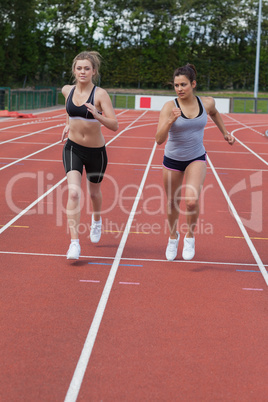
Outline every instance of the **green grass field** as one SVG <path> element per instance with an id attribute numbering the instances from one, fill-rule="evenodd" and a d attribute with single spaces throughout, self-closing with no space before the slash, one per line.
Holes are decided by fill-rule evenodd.
<path id="1" fill-rule="evenodd" d="M 250 99 L 246 100 L 247 99 L 234 99 L 234 112 L 239 113 L 254 113 L 255 111 L 254 106 L 254 100 Z M 268 113 L 268 101 L 266 100 L 258 100 L 257 105 L 257 112 L 260 113 Z"/>

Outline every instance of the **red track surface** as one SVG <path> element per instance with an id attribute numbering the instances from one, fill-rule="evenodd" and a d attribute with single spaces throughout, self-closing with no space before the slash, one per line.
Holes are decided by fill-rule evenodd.
<path id="1" fill-rule="evenodd" d="M 178 257 L 173 263 L 165 261 L 165 250 L 168 237 L 161 169 L 164 146 L 154 149 L 154 138 L 158 117 L 158 112 L 117 110 L 120 127 L 115 135 L 104 128 L 109 162 L 106 178 L 103 183 L 103 215 L 104 231 L 100 244 L 92 245 L 89 240 L 90 208 L 83 176 L 84 204 L 80 224 L 82 256 L 78 262 L 67 261 L 65 255 L 69 242 L 65 213 L 67 191 L 61 159 L 62 145 L 59 141 L 65 119 L 64 110 L 38 114 L 35 118 L 24 120 L 8 119 L 0 121 L 1 227 L 1 336 L 0 400 L 5 401 L 192 401 L 268 401 L 267 367 L 268 295 L 267 289 L 268 239 L 267 205 L 268 191 L 268 142 L 264 134 L 268 124 L 268 115 L 223 115 L 226 125 L 238 140 L 232 148 L 226 142 L 210 120 L 205 131 L 205 144 L 210 162 L 201 201 L 201 211 L 196 237 L 197 248 L 195 259 L 190 262 L 182 261 L 181 253 L 185 219 L 182 211 L 180 222 L 181 234 Z"/>

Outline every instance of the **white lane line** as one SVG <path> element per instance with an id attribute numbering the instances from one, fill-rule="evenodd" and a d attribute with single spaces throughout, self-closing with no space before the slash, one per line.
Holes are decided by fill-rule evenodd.
<path id="1" fill-rule="evenodd" d="M 108 142 L 107 145 L 114 141 L 116 139 L 120 136 L 126 131 L 141 118 L 148 112 L 146 111 L 145 111 L 133 121 L 125 128 L 119 133 Z"/>
<path id="2" fill-rule="evenodd" d="M 107 280 L 89 331 L 82 351 L 79 359 L 72 379 L 65 398 L 65 402 L 73 402 L 77 399 L 83 379 L 99 329 L 106 306 L 113 284 L 129 233 L 143 189 L 151 164 L 157 144 L 155 143 L 150 156 L 145 173 L 144 174 L 139 188 L 123 234 Z"/>
<path id="3" fill-rule="evenodd" d="M 61 143 L 61 140 L 55 143 L 51 144 L 48 146 L 37 151 L 22 158 L 18 159 L 15 161 L 0 168 L 0 171 L 9 167 L 23 160 L 25 160 L 49 148 Z M 5 143 L 8 142 L 17 140 L 17 139 L 29 136 L 57 127 L 63 126 L 66 123 L 55 126 L 53 126 L 49 128 L 41 130 L 25 135 L 5 141 L 0 143 L 0 145 Z M 138 120 L 146 113 L 146 111 L 130 124 L 121 132 L 116 136 L 111 139 L 106 145 L 107 146 L 111 143 L 117 138 Z"/>
<path id="4" fill-rule="evenodd" d="M 58 128 L 64 125 L 65 124 L 60 124 L 53 126 L 43 129 L 33 132 L 14 138 L 4 141 L 0 142 L 0 145 L 7 143 L 9 143 L 13 141 L 15 141 L 19 139 L 28 137 L 42 132 L 50 130 L 54 128 Z"/>
<path id="5" fill-rule="evenodd" d="M 57 141 L 56 143 L 50 144 L 50 145 L 39 150 L 33 153 L 19 159 L 15 160 L 15 161 L 3 166 L 3 167 L 0 168 L 0 171 L 5 169 L 11 166 L 29 158 L 32 156 L 33 156 L 50 148 L 56 145 L 61 143 L 61 141 Z"/>
<path id="6" fill-rule="evenodd" d="M 240 171 L 264 171 L 264 172 L 268 171 L 268 170 L 263 168 L 264 169 L 259 169 L 243 168 L 237 168 L 221 167 L 215 167 L 216 170 L 223 170 Z"/>
<path id="7" fill-rule="evenodd" d="M 127 146 L 118 146 L 114 145 L 116 146 L 111 146 L 110 149 L 125 149 L 140 150 L 149 150 L 152 148 L 147 147 L 143 147 Z"/>
<path id="8" fill-rule="evenodd" d="M 43 199 L 55 189 L 63 182 L 66 180 L 66 177 L 65 177 L 57 183 L 41 196 L 33 202 L 12 219 L 5 225 L 0 229 L 0 234 L 1 234 L 9 227 L 15 222 L 22 216 L 26 213 L 33 207 Z"/>
<path id="9" fill-rule="evenodd" d="M 67 115 L 65 114 L 61 114 L 61 115 L 49 117 L 38 117 L 34 120 L 29 121 L 11 126 L 7 126 L 0 128 L 0 131 L 5 131 L 13 128 L 29 126 L 30 125 L 37 125 L 40 123 L 48 123 L 51 121 L 49 120 L 55 119 L 59 117 L 63 117 Z M 7 121 L 9 122 L 13 122 L 17 121 L 17 118 L 13 119 Z M 0 120 L 0 122 L 8 122 L 5 120 Z M 50 112 L 45 112 L 48 113 Z"/>
<path id="10" fill-rule="evenodd" d="M 52 188 L 37 199 L 28 206 L 6 224 L 4 225 L 0 231 L 0 235 L 1 234 L 16 221 L 27 212 L 40 201 L 44 198 L 61 184 L 66 180 L 66 175 L 65 177 L 55 184 Z M 61 141 L 59 141 L 55 143 L 23 158 L 17 160 L 1 168 L 0 167 L 0 171 L 9 166 L 10 166 L 30 157 L 31 156 L 43 151 L 57 144 L 61 143 Z M 111 143 L 130 127 L 144 115 L 144 114 L 148 112 L 146 111 L 143 113 L 136 119 L 117 135 L 110 140 L 106 145 L 107 146 Z"/>
<path id="11" fill-rule="evenodd" d="M 29 142 L 21 141 L 17 141 L 14 143 L 18 144 L 29 145 L 49 145 L 52 143 L 48 142 L 36 142 L 30 141 L 32 142 L 27 141 Z"/>
<path id="12" fill-rule="evenodd" d="M 51 144 L 50 145 L 39 150 L 22 158 L 17 159 L 13 162 L 6 165 L 0 168 L 0 171 L 9 167 L 23 160 L 25 160 L 29 158 L 54 146 L 61 143 L 62 141 L 60 140 L 55 143 Z M 66 123 L 62 124 L 45 129 L 37 131 L 33 133 L 28 134 L 20 137 L 14 138 L 8 141 L 3 141 L 5 142 L 0 143 L 0 145 L 6 142 L 14 141 L 20 138 L 21 138 L 35 134 L 57 127 L 59 127 L 65 124 Z M 119 136 L 115 137 L 106 144 L 107 147 L 108 145 L 108 144 L 114 141 L 114 139 L 118 137 Z M 139 119 L 141 116 L 139 118 L 135 120 L 135 121 Z M 120 132 L 119 135 L 121 134 Z"/>
<path id="13" fill-rule="evenodd" d="M 109 165 L 129 166 L 133 166 L 146 167 L 146 164 L 137 163 L 117 162 L 110 162 L 109 160 Z M 38 162 L 58 163 L 62 163 L 62 159 L 39 159 L 31 158 L 28 160 Z M 0 163 L 4 163 L 5 162 L 1 162 L 3 160 L 13 160 L 18 161 L 18 158 L 0 157 L 0 162 Z M 157 166 L 153 166 L 152 164 L 152 168 L 155 169 L 162 169 L 162 165 Z M 245 170 L 264 171 L 266 171 L 262 169 L 242 169 Z M 108 146 L 108 143 L 105 145 Z M 233 170 L 231 167 L 230 170 Z M 239 170 L 241 169 L 236 169 Z"/>
<path id="14" fill-rule="evenodd" d="M 240 151 L 232 150 L 228 151 L 227 149 L 227 151 L 217 150 L 210 150 L 207 152 L 211 153 L 215 153 L 231 155 L 248 155 L 248 152 L 244 151 Z"/>
<path id="15" fill-rule="evenodd" d="M 214 265 L 228 266 L 255 267 L 259 266 L 255 263 L 231 262 L 207 261 L 200 261 L 194 260 L 190 261 L 180 260 L 178 259 L 173 261 L 173 263 L 184 264 L 193 264 L 193 265 L 197 264 Z M 14 251 L 1 251 L 0 249 L 0 254 L 28 256 L 55 257 L 66 257 L 66 254 L 41 253 Z M 121 257 L 121 261 L 126 261 L 149 262 L 157 262 L 170 264 L 166 259 L 150 259 L 130 257 Z M 80 259 L 84 258 L 87 259 L 95 259 L 114 260 L 114 257 L 104 256 L 80 255 Z M 268 267 L 268 263 L 264 266 Z"/>
<path id="16" fill-rule="evenodd" d="M 0 131 L 3 131 L 8 130 L 14 128 L 20 127 L 24 127 L 31 124 L 33 122 L 25 122 L 25 123 L 13 125 L 14 126 L 8 126 L 1 128 L 0 127 Z M 6 120 L 5 121 L 6 123 Z"/>
<path id="17" fill-rule="evenodd" d="M 234 133 L 237 131 L 241 130 L 239 129 L 232 131 L 232 134 L 236 140 L 239 143 L 250 152 L 255 156 L 261 161 L 267 165 L 268 167 L 268 162 L 266 161 L 262 158 L 255 152 L 246 145 L 236 137 L 233 134 Z"/>
<path id="18" fill-rule="evenodd" d="M 265 135 L 256 130 L 252 127 L 248 126 L 247 124 L 243 123 L 228 115 L 226 115 L 229 119 L 243 126 L 243 130 L 245 128 L 253 131 L 262 136 L 263 136 Z M 264 126 L 266 124 L 260 124 L 260 126 Z M 256 127 L 256 125 L 253 126 Z"/>
<path id="19" fill-rule="evenodd" d="M 237 212 L 222 183 L 210 159 L 208 155 L 207 154 L 207 159 L 217 181 L 230 208 L 244 237 L 257 264 L 260 270 L 267 285 L 268 285 L 268 273 L 265 268 L 263 263 L 246 230 L 242 222 L 240 217 Z"/>

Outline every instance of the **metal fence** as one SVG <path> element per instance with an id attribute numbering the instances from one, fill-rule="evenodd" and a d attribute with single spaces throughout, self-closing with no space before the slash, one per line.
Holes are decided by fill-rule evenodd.
<path id="1" fill-rule="evenodd" d="M 114 108 L 123 109 L 134 109 L 135 107 L 135 95 L 129 94 L 109 94 L 110 97 Z M 59 91 L 58 90 L 57 99 L 57 104 L 61 105 L 65 105 L 65 100 L 61 92 Z"/>
<path id="2" fill-rule="evenodd" d="M 261 114 L 268 113 L 268 98 L 257 98 L 259 99 L 253 98 L 236 97 L 234 98 L 230 98 L 230 108 L 229 113 L 257 113 Z M 135 109 L 135 95 L 129 94 L 109 94 L 114 108 L 118 108 Z"/>
<path id="3" fill-rule="evenodd" d="M 235 98 L 230 98 L 230 108 L 229 113 L 268 113 L 268 98 L 257 98 L 259 99 L 252 98 L 248 98 L 239 97 Z M 110 97 L 115 108 L 122 108 L 135 109 L 135 95 L 127 94 L 110 94 Z"/>
<path id="4" fill-rule="evenodd" d="M 50 107 L 57 105 L 64 105 L 65 101 L 61 92 L 54 87 L 30 90 L 11 89 L 7 87 L 0 87 L 0 110 L 7 110 L 11 111 L 26 110 Z M 237 97 L 233 98 L 230 98 L 230 113 L 268 113 L 268 98 L 254 98 Z M 113 93 L 109 94 L 114 108 L 123 109 L 135 109 L 135 95 L 131 94 L 117 94 Z"/>
<path id="5" fill-rule="evenodd" d="M 54 105 L 53 100 L 53 91 L 49 89 L 47 90 L 10 90 L 10 103 L 9 110 L 11 111 L 36 109 L 50 107 Z"/>
<path id="6" fill-rule="evenodd" d="M 240 98 L 236 97 L 238 98 L 230 98 L 230 112 L 233 113 L 263 113 L 268 113 L 268 98 Z"/>
<path id="7" fill-rule="evenodd" d="M 5 87 L 0 87 L 0 110 L 7 110 L 11 111 L 28 110 L 34 109 L 45 108 L 50 107 L 56 105 L 56 98 L 55 93 L 52 89 L 30 90 L 12 89 Z"/>
<path id="8" fill-rule="evenodd" d="M 134 109 L 135 107 L 135 95 L 129 94 L 109 94 L 114 108 L 119 108 L 125 109 L 123 108 L 130 109 Z"/>
<path id="9" fill-rule="evenodd" d="M 6 87 L 0 87 L 0 110 L 4 110 L 8 108 L 6 106 L 8 102 L 8 96 L 10 89 Z"/>

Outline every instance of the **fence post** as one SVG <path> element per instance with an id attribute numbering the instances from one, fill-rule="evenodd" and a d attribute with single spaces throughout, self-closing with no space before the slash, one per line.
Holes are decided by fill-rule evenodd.
<path id="1" fill-rule="evenodd" d="M 232 98 L 230 98 L 229 113 L 233 113 L 234 107 L 234 99 Z"/>
<path id="2" fill-rule="evenodd" d="M 2 90 L 1 88 L 0 93 L 0 110 L 5 110 L 5 90 Z"/>

